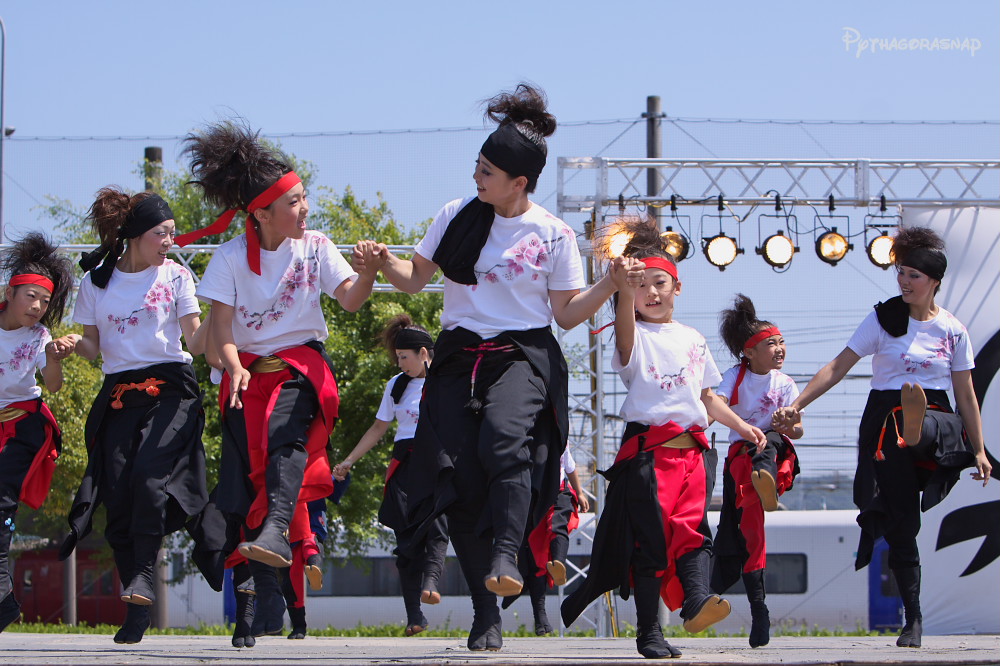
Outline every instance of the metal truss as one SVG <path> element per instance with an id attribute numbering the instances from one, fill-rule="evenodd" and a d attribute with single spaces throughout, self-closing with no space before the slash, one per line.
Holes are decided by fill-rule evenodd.
<path id="1" fill-rule="evenodd" d="M 950 160 L 795 160 L 639 159 L 596 157 L 560 157 L 558 163 L 558 214 L 592 211 L 622 203 L 661 206 L 671 203 L 672 196 L 677 205 L 703 204 L 721 195 L 728 204 L 747 205 L 774 202 L 774 195 L 803 204 L 826 205 L 832 195 L 838 204 L 860 206 L 881 205 L 883 195 L 890 205 L 903 205 L 1000 206 L 1000 161 Z M 660 190 L 654 195 L 647 194 L 647 173 L 654 168 L 659 174 Z M 578 172 L 590 170 L 595 178 L 589 188 Z M 575 189 L 570 183 L 578 179 Z"/>

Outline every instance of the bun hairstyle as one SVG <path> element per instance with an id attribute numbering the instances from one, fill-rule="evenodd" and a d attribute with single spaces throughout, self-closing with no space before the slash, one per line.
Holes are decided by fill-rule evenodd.
<path id="1" fill-rule="evenodd" d="M 154 195 L 154 193 L 146 191 L 131 195 L 115 186 L 101 188 L 97 193 L 94 202 L 88 210 L 87 218 L 100 239 L 101 246 L 109 249 L 114 247 L 119 239 L 119 233 L 124 225 L 128 215 L 138 204 Z"/>
<path id="2" fill-rule="evenodd" d="M 944 252 L 945 246 L 943 239 L 932 230 L 924 227 L 902 227 L 894 238 L 890 256 L 893 262 L 898 266 L 907 266 L 918 270 L 939 282 L 935 289 L 936 295 L 947 268 L 947 258 Z"/>
<path id="3" fill-rule="evenodd" d="M 426 336 L 428 344 L 426 347 L 430 355 L 433 356 L 433 340 L 427 330 L 415 324 L 411 316 L 406 313 L 401 313 L 391 318 L 379 335 L 379 344 L 385 348 L 394 364 L 396 361 L 396 342 L 399 335 L 402 331 L 407 330 L 419 333 Z"/>
<path id="4" fill-rule="evenodd" d="M 50 279 L 54 285 L 48 308 L 40 321 L 43 325 L 50 327 L 62 320 L 66 302 L 74 280 L 72 264 L 69 258 L 58 252 L 58 247 L 50 242 L 42 233 L 32 231 L 16 242 L 8 249 L 0 255 L 0 273 L 8 280 L 15 275 L 36 273 Z M 28 285 L 13 286 L 14 291 Z"/>
<path id="5" fill-rule="evenodd" d="M 753 302 L 743 294 L 737 294 L 731 307 L 724 310 L 720 313 L 720 335 L 724 343 L 735 359 L 739 360 L 743 358 L 744 352 L 744 344 L 754 335 L 763 330 L 774 326 L 774 324 L 758 318 Z"/>
<path id="6" fill-rule="evenodd" d="M 547 111 L 547 100 L 542 90 L 522 82 L 512 92 L 508 91 L 502 92 L 484 102 L 485 108 L 484 116 L 499 125 L 498 130 L 508 126 L 513 126 L 540 151 L 543 165 L 547 150 L 546 138 L 555 132 L 557 125 L 555 117 Z M 537 182 L 538 174 L 522 174 L 514 173 L 513 176 L 525 175 L 529 181 L 524 191 L 528 193 L 534 192 Z"/>
<path id="7" fill-rule="evenodd" d="M 192 176 L 190 183 L 201 186 L 207 200 L 227 210 L 231 209 L 244 210 L 249 203 L 283 176 L 293 170 L 289 164 L 290 160 L 278 151 L 264 145 L 259 138 L 259 131 L 254 131 L 243 121 L 228 120 L 208 126 L 203 130 L 189 135 L 185 140 L 182 154 L 189 157 Z"/>

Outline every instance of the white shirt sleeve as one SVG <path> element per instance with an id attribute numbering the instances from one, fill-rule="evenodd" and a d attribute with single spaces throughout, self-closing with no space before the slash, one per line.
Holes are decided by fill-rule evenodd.
<path id="1" fill-rule="evenodd" d="M 457 199 L 448 203 L 438 211 L 424 236 L 415 247 L 415 253 L 432 262 L 433 256 L 449 224 L 462 208 L 470 202 L 472 197 L 464 199 Z"/>
<path id="2" fill-rule="evenodd" d="M 47 354 L 45 353 L 45 349 L 48 343 L 52 341 L 52 337 L 48 329 L 44 328 L 40 336 L 40 341 L 38 351 L 35 358 L 35 366 L 39 371 L 47 366 Z"/>
<path id="3" fill-rule="evenodd" d="M 856 330 L 847 343 L 847 347 L 856 353 L 859 357 L 863 357 L 874 354 L 878 351 L 881 326 L 878 321 L 876 312 L 872 311 L 861 323 Z"/>
<path id="4" fill-rule="evenodd" d="M 956 333 L 956 340 L 953 354 L 951 371 L 953 372 L 973 369 L 975 366 L 974 356 L 970 339 L 967 329 L 959 323 Z"/>
<path id="5" fill-rule="evenodd" d="M 726 398 L 727 402 L 731 397 L 733 388 L 738 371 L 739 365 L 734 368 L 732 368 L 723 373 L 721 382 L 715 390 L 716 394 Z"/>
<path id="6" fill-rule="evenodd" d="M 89 325 L 93 326 L 97 325 L 95 310 L 95 287 L 92 282 L 89 273 L 82 280 L 79 287 L 73 314 L 73 320 L 83 325 Z"/>
<path id="7" fill-rule="evenodd" d="M 718 385 L 722 378 L 717 366 L 711 353 L 706 344 L 706 359 L 702 383 L 702 388 L 711 388 Z"/>
<path id="8" fill-rule="evenodd" d="M 320 262 L 321 290 L 329 296 L 334 297 L 334 293 L 346 280 L 351 279 L 355 280 L 359 277 L 333 243 L 327 237 L 323 236 L 319 247 L 318 258 Z"/>
<path id="9" fill-rule="evenodd" d="M 377 420 L 390 423 L 395 420 L 395 404 L 390 393 L 398 375 L 387 383 L 384 390 L 382 399 L 375 417 Z"/>
<path id="10" fill-rule="evenodd" d="M 561 242 L 555 243 L 553 269 L 548 278 L 548 288 L 552 290 L 571 290 L 582 289 L 587 285 L 583 275 L 582 262 L 578 245 L 575 234 L 570 227 L 561 222 L 562 230 Z"/>
<path id="11" fill-rule="evenodd" d="M 203 301 L 216 301 L 234 307 L 237 294 L 234 273 L 221 245 L 214 253 L 196 291 L 197 297 Z"/>
<path id="12" fill-rule="evenodd" d="M 576 463 L 569 448 L 567 447 L 563 454 L 562 465 L 563 470 L 567 475 L 576 471 Z"/>
<path id="13" fill-rule="evenodd" d="M 178 319 L 182 318 L 191 314 L 200 314 L 200 308 L 195 293 L 195 287 L 190 271 L 179 264 L 176 268 L 180 276 L 179 287 L 175 295 L 176 301 L 176 311 Z"/>

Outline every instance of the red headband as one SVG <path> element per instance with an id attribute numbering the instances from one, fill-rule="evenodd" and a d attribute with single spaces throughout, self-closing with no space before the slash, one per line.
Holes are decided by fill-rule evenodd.
<path id="1" fill-rule="evenodd" d="M 9 282 L 9 286 L 12 287 L 28 284 L 34 284 L 47 289 L 50 293 L 54 292 L 54 283 L 48 278 L 40 274 L 28 273 L 13 275 Z"/>
<path id="2" fill-rule="evenodd" d="M 246 207 L 247 215 L 246 222 L 247 258 L 250 269 L 257 275 L 261 275 L 260 262 L 260 242 L 251 222 L 252 213 L 257 210 L 268 206 L 302 181 L 293 170 L 280 178 L 263 192 L 254 198 Z M 221 215 L 217 220 L 207 227 L 175 237 L 175 242 L 180 248 L 207 236 L 219 234 L 226 230 L 239 211 L 231 209 Z"/>
<path id="3" fill-rule="evenodd" d="M 672 261 L 661 257 L 645 257 L 640 259 L 645 265 L 646 269 L 657 268 L 664 270 L 676 280 L 678 279 L 678 274 L 676 266 Z"/>
<path id="4" fill-rule="evenodd" d="M 749 338 L 744 345 L 744 350 L 748 350 L 752 348 L 762 341 L 770 337 L 783 335 L 777 327 L 770 327 L 762 330 Z"/>

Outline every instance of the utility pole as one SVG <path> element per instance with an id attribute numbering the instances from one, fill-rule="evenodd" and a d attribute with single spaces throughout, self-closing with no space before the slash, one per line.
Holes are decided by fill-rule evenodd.
<path id="1" fill-rule="evenodd" d="M 641 115 L 647 119 L 647 158 L 662 158 L 662 146 L 661 119 L 666 117 L 661 108 L 661 98 L 657 96 L 647 96 L 647 111 Z M 659 196 L 661 185 L 661 179 L 658 169 L 650 167 L 647 171 L 647 196 Z M 656 221 L 657 229 L 661 228 L 659 216 L 650 214 L 650 217 Z"/>
<path id="2" fill-rule="evenodd" d="M 144 148 L 144 161 L 143 170 L 145 181 L 144 186 L 146 191 L 157 191 L 162 187 L 163 151 L 162 147 L 154 146 Z"/>
<path id="3" fill-rule="evenodd" d="M 75 548 L 68 558 L 63 562 L 63 599 L 64 599 L 62 620 L 65 625 L 76 625 L 78 621 L 77 608 L 77 551 Z"/>

